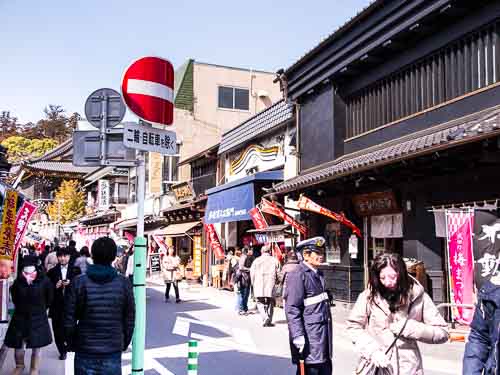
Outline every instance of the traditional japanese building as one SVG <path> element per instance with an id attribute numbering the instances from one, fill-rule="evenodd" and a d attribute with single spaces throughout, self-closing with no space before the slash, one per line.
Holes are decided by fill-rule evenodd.
<path id="1" fill-rule="evenodd" d="M 317 214 L 303 212 L 301 216 L 308 224 L 312 235 L 324 235 L 328 241 L 328 252 L 339 253 L 324 265 L 330 287 L 338 300 L 352 302 L 366 285 L 369 262 L 380 250 L 399 252 L 410 263 L 425 266 L 424 285 L 437 303 L 448 300 L 448 262 L 446 240 L 439 215 L 445 207 L 472 207 L 478 217 L 485 214 L 496 217 L 500 192 L 495 178 L 500 162 L 500 3 L 496 1 L 434 0 L 430 1 L 376 0 L 288 68 L 277 73 L 286 99 L 296 105 L 299 164 L 299 175 L 275 186 L 273 197 L 280 200 L 285 196 L 296 201 L 302 193 L 330 210 L 344 214 L 362 229 L 364 239 L 349 242 L 351 230 Z"/>

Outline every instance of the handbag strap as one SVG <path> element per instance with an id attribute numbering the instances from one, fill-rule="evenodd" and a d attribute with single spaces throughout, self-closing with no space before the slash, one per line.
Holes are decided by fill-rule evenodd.
<path id="1" fill-rule="evenodd" d="M 401 336 L 408 322 L 410 314 L 409 315 L 412 305 L 412 303 L 410 303 L 408 309 L 408 314 L 403 326 L 391 344 L 385 352 L 386 355 L 390 352 L 397 342 Z"/>

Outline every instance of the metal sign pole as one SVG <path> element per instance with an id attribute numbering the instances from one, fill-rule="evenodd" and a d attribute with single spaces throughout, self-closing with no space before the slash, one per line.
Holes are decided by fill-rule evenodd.
<path id="1" fill-rule="evenodd" d="M 102 100 L 101 107 L 101 125 L 100 129 L 101 143 L 101 165 L 105 165 L 106 158 L 107 154 L 106 145 L 106 135 L 108 111 L 108 97 L 106 93 L 105 92 L 101 99 Z"/>
<path id="2" fill-rule="evenodd" d="M 144 152 L 140 151 L 138 155 L 137 174 L 138 178 L 137 199 L 138 212 L 137 217 L 137 233 L 134 244 L 134 271 L 133 275 L 134 289 L 134 295 L 136 307 L 135 327 L 132 346 L 132 374 L 144 374 L 144 361 L 145 339 L 146 317 L 146 291 L 145 287 L 146 271 L 146 240 L 144 237 L 144 212 L 145 190 L 145 161 Z"/>

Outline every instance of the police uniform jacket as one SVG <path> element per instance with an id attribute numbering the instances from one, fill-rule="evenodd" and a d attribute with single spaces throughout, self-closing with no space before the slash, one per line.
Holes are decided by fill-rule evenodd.
<path id="1" fill-rule="evenodd" d="M 300 355 L 292 340 L 301 336 L 305 337 L 305 347 L 302 355 L 306 364 L 319 364 L 328 361 L 332 356 L 332 322 L 329 302 L 325 287 L 325 283 L 323 275 L 320 270 L 314 271 L 302 262 L 296 270 L 287 274 L 287 286 L 285 294 L 286 303 L 285 308 L 288 324 L 290 339 L 292 359 L 293 363 L 298 363 Z"/>

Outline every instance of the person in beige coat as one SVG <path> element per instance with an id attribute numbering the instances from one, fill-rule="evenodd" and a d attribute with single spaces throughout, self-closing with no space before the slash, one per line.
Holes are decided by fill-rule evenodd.
<path id="1" fill-rule="evenodd" d="M 168 250 L 168 255 L 163 256 L 162 265 L 162 274 L 166 285 L 165 296 L 165 302 L 169 302 L 169 294 L 171 285 L 173 285 L 175 292 L 176 299 L 176 303 L 180 302 L 178 283 L 182 277 L 180 271 L 180 258 L 175 254 L 175 250 L 172 246 Z"/>
<path id="2" fill-rule="evenodd" d="M 356 374 L 365 374 L 370 367 L 391 368 L 394 375 L 424 375 L 422 357 L 417 342 L 421 342 L 429 344 L 439 344 L 447 342 L 449 335 L 446 322 L 440 314 L 432 300 L 419 283 L 407 273 L 407 269 L 403 260 L 398 254 L 390 253 L 383 253 L 376 257 L 370 268 L 369 287 L 361 293 L 348 318 L 347 329 L 358 353 L 361 357 L 359 366 L 356 370 Z M 401 331 L 401 335 L 391 349 L 391 345 Z"/>
<path id="3" fill-rule="evenodd" d="M 251 284 L 253 287 L 254 296 L 257 300 L 257 307 L 262 318 L 264 327 L 269 327 L 273 326 L 272 321 L 274 307 L 275 303 L 274 294 L 274 287 L 276 283 L 279 263 L 271 254 L 271 249 L 269 245 L 264 245 L 261 250 L 262 254 L 261 256 L 255 259 L 251 266 L 250 270 Z"/>

